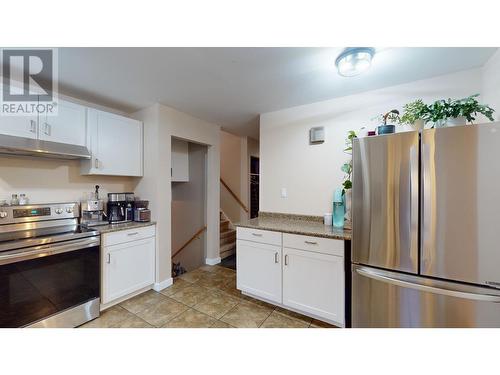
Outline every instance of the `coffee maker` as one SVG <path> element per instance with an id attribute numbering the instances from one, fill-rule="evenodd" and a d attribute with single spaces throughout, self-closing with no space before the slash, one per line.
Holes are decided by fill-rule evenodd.
<path id="1" fill-rule="evenodd" d="M 104 210 L 104 201 L 99 198 L 99 185 L 95 185 L 95 192 L 90 194 L 89 199 L 83 200 L 81 203 L 81 224 L 88 227 L 92 226 L 103 225 L 109 224 L 107 220 L 105 220 L 106 214 Z"/>
<path id="2" fill-rule="evenodd" d="M 108 193 L 107 214 L 109 223 L 115 223 L 133 221 L 134 201 L 134 193 Z"/>

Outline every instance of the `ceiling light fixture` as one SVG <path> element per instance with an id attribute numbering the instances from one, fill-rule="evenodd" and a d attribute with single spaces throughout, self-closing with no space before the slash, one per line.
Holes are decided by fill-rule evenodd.
<path id="1" fill-rule="evenodd" d="M 370 68 L 372 59 L 375 53 L 375 49 L 370 47 L 356 47 L 352 48 L 347 48 L 336 58 L 335 64 L 337 68 L 340 75 L 347 77 L 352 77 L 360 74 Z"/>

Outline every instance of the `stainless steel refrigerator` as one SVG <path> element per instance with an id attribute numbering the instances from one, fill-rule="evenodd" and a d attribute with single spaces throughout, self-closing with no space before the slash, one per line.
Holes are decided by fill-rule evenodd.
<path id="1" fill-rule="evenodd" d="M 352 203 L 353 225 L 352 256 L 352 327 L 500 327 L 500 122 L 491 124 L 460 126 L 355 139 L 353 145 L 353 186 Z"/>

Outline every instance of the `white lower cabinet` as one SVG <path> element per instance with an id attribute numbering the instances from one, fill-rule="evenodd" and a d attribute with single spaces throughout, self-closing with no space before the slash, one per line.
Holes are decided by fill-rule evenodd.
<path id="1" fill-rule="evenodd" d="M 237 240 L 237 288 L 243 291 L 270 301 L 281 303 L 282 299 L 281 256 L 281 246 L 272 245 L 242 240 Z"/>
<path id="2" fill-rule="evenodd" d="M 243 292 L 283 307 L 341 326 L 345 326 L 345 295 L 344 244 L 342 240 L 320 238 L 244 228 L 238 227 L 237 232 L 237 288 Z"/>
<path id="3" fill-rule="evenodd" d="M 287 248 L 283 248 L 283 254 L 284 258 L 283 269 L 283 305 L 298 310 L 342 324 L 344 320 L 344 259 L 343 257 Z"/>
<path id="4" fill-rule="evenodd" d="M 154 280 L 155 254 L 155 236 L 109 245 L 102 246 L 102 280 L 101 303 L 105 305 L 153 284 Z M 142 232 L 147 233 L 143 227 L 133 231 L 123 231 L 125 236 L 132 234 L 131 239 L 135 236 L 141 237 Z M 102 244 L 112 242 L 105 236 L 109 236 L 113 239 L 121 238 L 116 235 L 122 232 L 115 232 L 107 234 L 103 234 Z"/>

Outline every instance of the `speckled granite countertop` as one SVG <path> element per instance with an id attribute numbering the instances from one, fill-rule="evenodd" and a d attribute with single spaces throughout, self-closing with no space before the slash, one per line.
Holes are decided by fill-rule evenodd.
<path id="1" fill-rule="evenodd" d="M 282 232 L 287 233 L 345 240 L 351 240 L 351 230 L 345 229 L 338 229 L 331 226 L 324 226 L 322 217 L 312 216 L 297 215 L 263 212 L 259 212 L 259 217 L 235 224 L 237 227 L 241 227 Z"/>
<path id="2" fill-rule="evenodd" d="M 101 234 L 106 233 L 124 230 L 137 228 L 150 226 L 156 224 L 156 222 L 152 221 L 150 222 L 132 222 L 120 223 L 91 227 L 94 229 L 100 232 Z"/>

